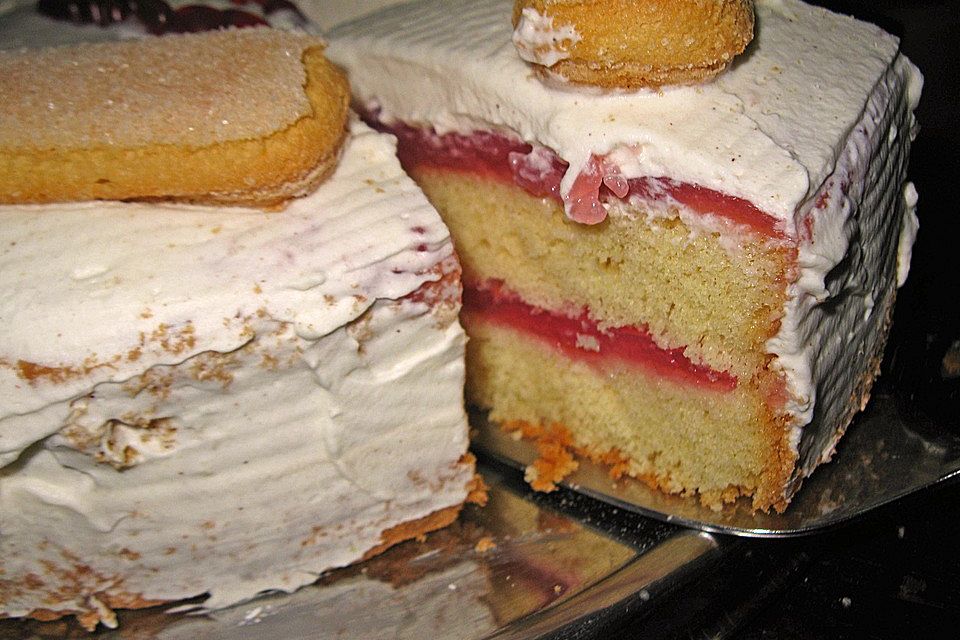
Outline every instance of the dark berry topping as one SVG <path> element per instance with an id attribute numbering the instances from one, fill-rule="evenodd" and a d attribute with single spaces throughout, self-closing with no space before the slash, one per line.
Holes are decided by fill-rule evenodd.
<path id="1" fill-rule="evenodd" d="M 223 29 L 233 27 L 238 28 L 268 25 L 264 18 L 252 12 L 237 8 L 219 9 L 201 4 L 186 5 L 174 10 L 165 0 L 38 0 L 37 9 L 39 13 L 51 18 L 82 24 L 93 24 L 104 26 L 122 22 L 132 16 L 142 23 L 149 32 L 155 35 L 167 33 L 181 33 Z M 231 0 L 232 4 L 240 7 L 252 4 L 258 5 L 264 17 L 283 11 L 292 12 L 297 22 L 306 25 L 307 19 L 291 0 Z"/>

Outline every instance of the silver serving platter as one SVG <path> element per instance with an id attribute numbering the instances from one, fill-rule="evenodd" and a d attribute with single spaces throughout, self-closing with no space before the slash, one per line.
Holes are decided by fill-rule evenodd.
<path id="1" fill-rule="evenodd" d="M 857 417 L 842 440 L 832 462 L 819 467 L 807 480 L 784 513 L 752 513 L 748 499 L 742 499 L 719 510 L 703 507 L 697 498 L 663 494 L 638 481 L 629 479 L 613 480 L 605 468 L 581 459 L 579 469 L 564 480 L 563 485 L 619 507 L 667 522 L 712 532 L 754 537 L 787 537 L 807 534 L 837 525 L 910 494 L 960 477 L 960 435 L 915 415 L 904 416 L 893 397 L 882 395 L 873 399 L 865 411 Z M 481 453 L 515 467 L 525 467 L 536 459 L 537 454 L 533 443 L 517 439 L 476 413 L 473 422 L 477 429 L 474 445 Z"/>

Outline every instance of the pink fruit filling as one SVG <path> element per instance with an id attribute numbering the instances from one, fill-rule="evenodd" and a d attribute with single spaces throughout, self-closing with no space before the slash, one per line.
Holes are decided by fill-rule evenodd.
<path id="1" fill-rule="evenodd" d="M 480 286 L 466 285 L 463 297 L 463 313 L 468 317 L 476 317 L 493 324 L 503 326 L 535 338 L 555 348 L 569 359 L 583 362 L 598 368 L 607 368 L 614 363 L 637 367 L 658 377 L 685 384 L 722 392 L 734 390 L 737 386 L 737 377 L 726 371 L 718 371 L 708 366 L 691 361 L 684 353 L 685 347 L 667 349 L 657 345 L 645 325 L 608 328 L 601 329 L 585 310 L 574 316 L 554 312 L 529 305 L 497 281 L 487 281 Z"/>
<path id="2" fill-rule="evenodd" d="M 405 169 L 410 171 L 420 167 L 431 167 L 476 174 L 519 186 L 535 197 L 548 197 L 565 204 L 571 219 L 587 224 L 599 223 L 607 216 L 603 203 L 613 199 L 674 202 L 696 213 L 718 216 L 768 237 L 782 239 L 784 235 L 777 225 L 778 220 L 748 201 L 697 185 L 677 181 L 666 177 L 648 176 L 628 179 L 621 175 L 618 167 L 605 158 L 593 156 L 589 164 L 576 178 L 565 202 L 560 193 L 560 183 L 569 165 L 549 149 L 532 145 L 496 132 L 478 131 L 469 134 L 455 133 L 437 134 L 431 129 L 411 126 L 401 123 L 387 125 L 372 118 L 371 124 L 380 130 L 392 133 L 398 137 L 398 156 Z"/>

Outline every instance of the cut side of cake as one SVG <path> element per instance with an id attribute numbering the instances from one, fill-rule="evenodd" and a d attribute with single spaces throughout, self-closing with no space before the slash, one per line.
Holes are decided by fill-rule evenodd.
<path id="1" fill-rule="evenodd" d="M 346 68 L 360 107 L 374 126 L 398 135 L 400 159 L 450 226 L 464 271 L 468 399 L 506 427 L 603 461 L 670 493 L 697 494 L 710 507 L 750 495 L 755 509 L 784 509 L 804 477 L 829 458 L 853 415 L 864 407 L 879 366 L 898 284 L 905 280 L 916 227 L 916 194 L 906 180 L 906 164 L 922 78 L 898 50 L 898 40 L 871 25 L 794 1 L 756 3 L 757 37 L 732 69 L 707 85 L 611 93 L 542 81 L 511 45 L 511 4 L 426 1 L 397 6 L 333 30 L 329 56 Z M 548 489 L 577 463 L 556 455 L 527 469 L 533 486 Z"/>
<path id="2" fill-rule="evenodd" d="M 452 522 L 476 485 L 463 402 L 465 335 L 457 319 L 461 296 L 460 270 L 447 228 L 397 160 L 394 141 L 353 118 L 332 126 L 344 141 L 335 150 L 336 165 L 322 184 L 276 210 L 155 201 L 92 201 L 16 204 L 13 195 L 0 208 L 0 315 L 5 329 L 0 340 L 0 617 L 55 618 L 73 613 L 85 627 L 116 625 L 115 608 L 142 607 L 203 596 L 191 606 L 207 611 L 247 600 L 265 591 L 290 591 L 313 582 L 327 569 L 345 566 Z M 209 38 L 283 40 L 277 59 L 297 61 L 322 45 L 314 40 L 259 31 L 249 36 L 230 31 Z M 247 85 L 245 109 L 262 108 L 255 96 L 283 100 L 267 76 Z M 215 141 L 205 151 L 220 152 Z"/>

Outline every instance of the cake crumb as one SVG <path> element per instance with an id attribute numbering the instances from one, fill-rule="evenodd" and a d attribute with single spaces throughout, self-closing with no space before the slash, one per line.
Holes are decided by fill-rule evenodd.
<path id="1" fill-rule="evenodd" d="M 550 492 L 556 490 L 558 483 L 578 468 L 579 464 L 572 452 L 573 445 L 572 436 L 564 427 L 557 425 L 547 427 L 521 422 L 512 422 L 501 425 L 504 429 L 511 432 L 519 431 L 523 438 L 534 439 L 539 457 L 525 469 L 525 480 L 535 491 Z"/>
<path id="2" fill-rule="evenodd" d="M 474 548 L 475 552 L 480 553 L 485 553 L 498 547 L 497 545 L 491 536 L 484 536 L 478 540 Z"/>
<path id="3" fill-rule="evenodd" d="M 482 477 L 479 473 L 474 473 L 473 477 L 467 485 L 468 494 L 465 503 L 474 504 L 481 507 L 487 504 L 489 497 L 489 487 L 484 481 Z M 461 457 L 457 464 L 467 464 L 476 465 L 476 459 L 473 454 L 468 452 Z"/>

